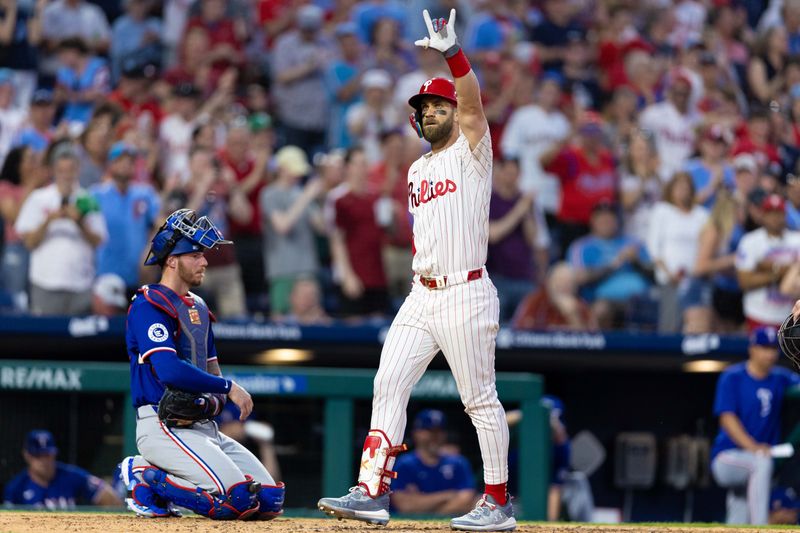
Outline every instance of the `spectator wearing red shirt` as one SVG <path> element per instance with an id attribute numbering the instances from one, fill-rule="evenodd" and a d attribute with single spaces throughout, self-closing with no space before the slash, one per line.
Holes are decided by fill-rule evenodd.
<path id="1" fill-rule="evenodd" d="M 545 170 L 555 175 L 561 182 L 562 194 L 557 218 L 560 228 L 559 242 L 562 255 L 572 242 L 588 233 L 592 209 L 600 202 L 614 202 L 618 185 L 618 177 L 613 156 L 604 146 L 602 126 L 599 117 L 593 113 L 586 113 L 578 132 L 577 142 L 565 146 L 563 143 L 542 155 L 541 161 Z"/>
<path id="2" fill-rule="evenodd" d="M 735 156 L 744 153 L 749 153 L 754 155 L 758 164 L 761 169 L 765 169 L 769 164 L 774 162 L 780 164 L 781 161 L 777 146 L 771 141 L 770 136 L 771 132 L 769 111 L 765 108 L 761 107 L 756 107 L 752 109 L 742 136 L 735 143 L 732 150 L 732 155 Z"/>
<path id="3" fill-rule="evenodd" d="M 504 61 L 503 57 L 499 52 L 491 51 L 481 55 L 480 73 L 481 79 L 481 99 L 488 122 L 492 146 L 500 147 L 502 136 L 509 119 L 515 109 L 532 102 L 533 87 L 535 83 L 531 69 L 517 69 L 517 64 L 511 63 L 511 60 Z M 495 159 L 499 158 L 500 150 L 494 150 Z M 510 65 L 510 69 L 503 66 L 506 62 Z"/>
<path id="4" fill-rule="evenodd" d="M 225 0 L 201 0 L 201 11 L 200 16 L 190 19 L 186 28 L 186 34 L 197 26 L 206 30 L 209 40 L 209 48 L 205 53 L 206 59 L 212 64 L 212 70 L 220 74 L 228 68 L 241 66 L 244 60 L 243 49 L 243 43 L 236 27 L 235 21 L 225 17 Z"/>
<path id="5" fill-rule="evenodd" d="M 385 314 L 388 304 L 387 283 L 381 251 L 384 235 L 376 220 L 375 208 L 379 196 L 369 190 L 367 178 L 368 168 L 364 151 L 359 148 L 350 148 L 345 156 L 345 173 L 349 190 L 334 203 L 336 229 L 331 237 L 333 257 L 342 280 L 341 314 L 347 317 Z"/>
<path id="6" fill-rule="evenodd" d="M 150 91 L 153 81 L 157 77 L 158 69 L 154 64 L 142 64 L 135 60 L 131 61 L 126 60 L 122 62 L 121 78 L 117 87 L 108 97 L 109 101 L 119 106 L 125 115 L 123 121 L 150 135 L 155 135 L 163 117 L 163 113 L 158 101 L 153 97 Z"/>
<path id="7" fill-rule="evenodd" d="M 210 40 L 207 30 L 199 25 L 186 30 L 179 47 L 178 56 L 179 60 L 177 64 L 164 73 L 164 80 L 172 86 L 177 86 L 183 83 L 188 83 L 200 88 L 202 93 L 206 94 L 213 90 L 217 82 L 216 78 L 212 76 L 211 58 L 208 54 Z"/>
<path id="8" fill-rule="evenodd" d="M 263 31 L 265 39 L 264 45 L 267 49 L 271 49 L 275 39 L 279 35 L 292 27 L 295 19 L 297 6 L 301 3 L 295 0 L 259 0 L 257 4 L 257 22 L 259 26 Z"/>
<path id="9" fill-rule="evenodd" d="M 224 147 L 219 154 L 221 164 L 232 171 L 239 188 L 246 197 L 251 207 L 251 215 L 246 221 L 230 219 L 231 237 L 235 242 L 237 257 L 242 269 L 242 276 L 246 291 L 250 296 L 266 292 L 263 260 L 261 215 L 259 199 L 262 190 L 266 184 L 266 171 L 267 163 L 272 155 L 272 145 L 262 145 L 256 150 L 251 149 L 251 133 L 245 123 L 237 123 L 228 132 Z"/>
<path id="10" fill-rule="evenodd" d="M 378 223 L 386 233 L 384 244 L 382 248 L 384 265 L 387 277 L 389 293 L 392 299 L 404 298 L 408 293 L 409 276 L 413 257 L 411 249 L 412 234 L 411 221 L 408 211 L 407 186 L 407 178 L 409 166 L 404 156 L 405 146 L 405 136 L 398 128 L 383 133 L 381 137 L 382 160 L 370 169 L 368 177 L 368 187 L 370 191 L 379 195 L 380 199 L 377 207 Z"/>

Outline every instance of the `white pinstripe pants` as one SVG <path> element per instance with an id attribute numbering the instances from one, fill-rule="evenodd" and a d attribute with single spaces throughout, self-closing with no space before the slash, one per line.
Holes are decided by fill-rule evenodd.
<path id="1" fill-rule="evenodd" d="M 504 410 L 497 396 L 495 384 L 495 338 L 498 330 L 499 303 L 496 289 L 484 271 L 482 278 L 436 290 L 429 290 L 416 281 L 390 327 L 382 350 L 379 368 L 375 378 L 371 428 L 383 430 L 394 446 L 402 441 L 407 421 L 406 409 L 412 389 L 436 354 L 441 349 L 453 373 L 462 402 L 477 432 L 484 468 L 484 479 L 487 484 L 506 483 L 508 476 L 507 460 L 509 436 Z"/>

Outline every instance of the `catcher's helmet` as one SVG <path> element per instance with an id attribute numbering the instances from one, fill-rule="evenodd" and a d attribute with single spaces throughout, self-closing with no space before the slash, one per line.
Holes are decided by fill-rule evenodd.
<path id="1" fill-rule="evenodd" d="M 409 105 L 415 109 L 415 112 L 410 115 L 410 121 L 412 126 L 420 137 L 422 137 L 422 132 L 421 101 L 423 97 L 430 96 L 440 97 L 450 102 L 453 106 L 457 106 L 457 96 L 454 83 L 450 80 L 445 78 L 437 77 L 428 80 L 422 85 L 418 93 L 412 96 L 408 101 Z"/>
<path id="2" fill-rule="evenodd" d="M 790 314 L 781 325 L 778 331 L 778 339 L 780 347 L 784 354 L 796 365 L 800 367 L 800 323 L 794 320 L 793 314 Z"/>
<path id="3" fill-rule="evenodd" d="M 196 213 L 189 209 L 180 209 L 168 216 L 165 222 L 153 238 L 149 253 L 144 264 L 149 265 L 157 264 L 162 265 L 168 256 L 185 254 L 212 248 L 221 244 L 232 244 L 231 240 L 225 240 L 222 234 L 210 220 L 205 216 L 198 218 Z"/>

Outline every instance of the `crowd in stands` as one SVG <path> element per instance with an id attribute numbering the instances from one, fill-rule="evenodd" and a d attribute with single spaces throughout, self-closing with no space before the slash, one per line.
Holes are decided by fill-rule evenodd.
<path id="1" fill-rule="evenodd" d="M 411 44 L 425 32 L 420 12 L 427 7 L 436 18 L 458 8 L 458 34 L 479 78 L 495 156 L 487 267 L 501 299 L 501 321 L 521 328 L 589 330 L 613 328 L 668 332 L 733 332 L 782 322 L 800 290 L 800 0 L 428 0 L 228 0 L 0 0 L 0 215 L 4 223 L 0 306 L 7 311 L 42 315 L 122 312 L 136 287 L 155 280 L 157 273 L 141 266 L 154 230 L 172 210 L 185 206 L 211 218 L 235 244 L 210 253 L 203 294 L 221 319 L 262 317 L 300 324 L 391 317 L 411 284 L 412 224 L 407 211 L 406 170 L 428 148 L 408 125 L 408 99 L 429 77 L 449 75 L 441 54 Z"/>

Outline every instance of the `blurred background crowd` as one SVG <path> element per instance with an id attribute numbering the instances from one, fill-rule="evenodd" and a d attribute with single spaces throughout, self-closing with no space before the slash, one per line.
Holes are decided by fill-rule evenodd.
<path id="1" fill-rule="evenodd" d="M 427 7 L 436 18 L 458 8 L 458 34 L 479 78 L 495 154 L 487 267 L 501 298 L 501 321 L 521 329 L 619 329 L 685 333 L 734 332 L 782 322 L 800 289 L 800 0 L 369 0 L 95 0 L 0 0 L 0 215 L 4 224 L 0 305 L 5 312 L 49 315 L 123 312 L 134 289 L 158 275 L 141 267 L 153 232 L 171 210 L 186 206 L 210 217 L 236 245 L 212 252 L 202 293 L 221 319 L 267 318 L 300 324 L 390 317 L 410 288 L 413 222 L 407 212 L 406 170 L 427 148 L 408 125 L 408 99 L 429 77 L 450 75 L 440 53 L 412 46 L 425 30 L 420 12 Z"/>

